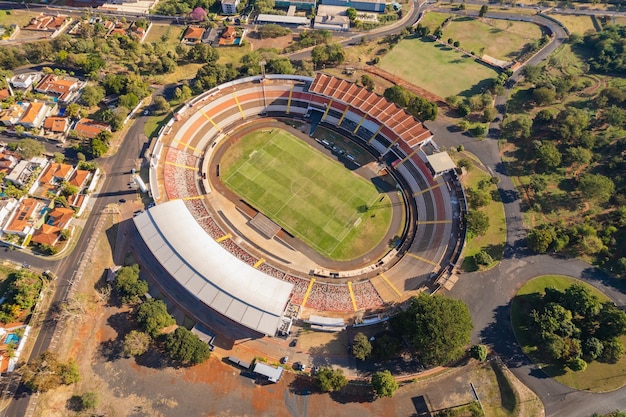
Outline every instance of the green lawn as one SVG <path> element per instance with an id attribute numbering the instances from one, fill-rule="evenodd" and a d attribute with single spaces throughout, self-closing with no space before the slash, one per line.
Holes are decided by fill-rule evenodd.
<path id="1" fill-rule="evenodd" d="M 460 42 L 460 47 L 467 51 L 471 51 L 480 56 L 485 54 L 504 61 L 510 61 L 518 56 L 526 44 L 540 38 L 542 34 L 540 27 L 532 23 L 524 22 L 504 22 L 493 19 L 476 19 L 468 17 L 456 17 L 443 29 L 443 39 L 451 38 Z"/>
<path id="2" fill-rule="evenodd" d="M 479 268 L 474 261 L 473 257 L 481 250 L 486 250 L 494 260 L 494 264 L 486 267 L 488 268 L 494 266 L 502 257 L 506 240 L 506 223 L 504 209 L 495 184 L 489 183 L 486 188 L 492 196 L 491 204 L 477 209 L 488 215 L 490 221 L 489 228 L 485 235 L 475 237 L 466 241 L 463 251 L 464 260 L 462 266 L 465 271 L 474 271 Z M 490 175 L 482 169 L 474 165 L 462 179 L 462 182 L 465 189 L 477 189 L 480 181 L 490 181 Z M 472 159 L 475 165 L 480 163 L 477 157 L 467 152 L 463 152 L 453 154 L 453 159 L 458 162 L 460 159 L 467 158 Z"/>
<path id="3" fill-rule="evenodd" d="M 431 33 L 435 31 L 447 18 L 453 15 L 447 13 L 443 13 L 427 11 L 419 22 L 422 26 L 430 28 Z"/>
<path id="4" fill-rule="evenodd" d="M 370 251 L 383 239 L 389 227 L 392 213 L 389 199 L 385 194 L 381 194 L 372 183 L 350 171 L 341 164 L 314 149 L 304 142 L 281 129 L 268 129 L 258 131 L 245 136 L 227 150 L 221 161 L 222 178 L 225 185 L 263 213 L 324 256 L 338 260 L 353 259 Z"/>
<path id="5" fill-rule="evenodd" d="M 454 50 L 432 42 L 416 38 L 408 38 L 403 40 L 395 47 L 381 60 L 380 65 L 383 69 L 431 92 L 443 98 L 454 95 L 470 96 L 479 92 L 490 85 L 490 80 L 498 75 L 495 70 L 478 62 L 473 59 Z"/>
<path id="6" fill-rule="evenodd" d="M 523 300 L 535 293 L 543 294 L 546 287 L 553 287 L 562 291 L 574 284 L 582 284 L 592 291 L 602 302 L 611 301 L 608 297 L 594 287 L 574 278 L 556 275 L 547 275 L 534 278 L 521 287 L 511 304 L 511 316 L 513 327 L 516 337 L 524 352 L 540 366 L 544 372 L 559 382 L 563 384 L 579 390 L 588 390 L 594 392 L 605 392 L 617 389 L 625 385 L 626 365 L 626 356 L 622 356 L 621 360 L 614 364 L 593 361 L 589 363 L 586 370 L 582 372 L 574 372 L 567 368 L 543 363 L 538 359 L 537 348 L 531 341 L 531 336 L 524 331 L 523 320 L 529 312 L 530 306 Z M 626 345 L 626 336 L 621 336 L 620 341 Z"/>
<path id="7" fill-rule="evenodd" d="M 556 14 L 550 16 L 560 22 L 572 33 L 583 35 L 588 31 L 596 32 L 591 16 L 578 15 L 566 15 Z"/>
<path id="8" fill-rule="evenodd" d="M 0 10 L 0 25 L 8 25 L 15 24 L 21 27 L 26 26 L 31 20 L 33 18 L 38 16 L 40 12 L 34 12 L 23 10 L 11 10 L 7 11 L 3 10 Z"/>

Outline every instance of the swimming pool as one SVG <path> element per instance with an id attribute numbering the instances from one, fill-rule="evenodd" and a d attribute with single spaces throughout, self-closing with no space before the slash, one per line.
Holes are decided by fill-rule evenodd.
<path id="1" fill-rule="evenodd" d="M 5 343 L 5 344 L 9 344 L 13 343 L 14 344 L 18 344 L 19 340 L 19 338 L 16 334 L 12 333 L 10 333 L 6 336 Z"/>

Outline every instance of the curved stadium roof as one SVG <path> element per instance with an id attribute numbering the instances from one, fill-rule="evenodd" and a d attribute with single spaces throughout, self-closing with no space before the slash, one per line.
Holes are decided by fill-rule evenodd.
<path id="1" fill-rule="evenodd" d="M 153 207 L 134 218 L 135 225 L 146 244 L 159 263 L 184 287 L 200 301 L 225 316 L 247 327 L 268 335 L 273 336 L 279 326 L 281 316 L 287 304 L 293 288 L 293 284 L 271 277 L 242 262 L 225 249 L 205 232 L 193 217 L 182 200 L 173 200 Z"/>

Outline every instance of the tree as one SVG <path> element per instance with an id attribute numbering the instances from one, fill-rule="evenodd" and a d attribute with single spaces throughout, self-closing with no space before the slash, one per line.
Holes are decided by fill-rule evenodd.
<path id="1" fill-rule="evenodd" d="M 470 353 L 473 358 L 478 360 L 482 362 L 486 360 L 487 356 L 487 347 L 484 345 L 480 344 L 478 345 L 474 345 L 471 349 Z"/>
<path id="2" fill-rule="evenodd" d="M 388 360 L 396 357 L 401 347 L 400 341 L 396 338 L 391 336 L 388 334 L 384 334 L 381 336 L 376 338 L 373 344 L 373 352 L 376 357 L 380 360 Z"/>
<path id="3" fill-rule="evenodd" d="M 163 113 L 167 112 L 170 108 L 170 106 L 166 99 L 162 96 L 156 96 L 153 103 L 154 103 L 155 107 L 159 112 Z M 180 93 L 181 98 L 182 96 L 182 90 L 176 89 L 181 92 Z"/>
<path id="4" fill-rule="evenodd" d="M 346 15 L 352 23 L 353 22 L 356 20 L 358 14 L 356 9 L 352 7 L 349 7 L 346 11 Z"/>
<path id="5" fill-rule="evenodd" d="M 488 11 L 488 7 L 487 5 L 483 5 L 480 9 L 479 13 L 479 17 L 484 17 L 485 15 Z"/>
<path id="6" fill-rule="evenodd" d="M 97 105 L 105 96 L 105 91 L 102 87 L 98 86 L 93 86 L 89 85 L 84 87 L 79 101 L 83 104 L 88 107 L 92 107 Z"/>
<path id="7" fill-rule="evenodd" d="M 541 106 L 548 105 L 554 102 L 556 98 L 556 93 L 554 89 L 544 86 L 533 89 L 533 98 L 537 104 L 537 105 Z"/>
<path id="8" fill-rule="evenodd" d="M 139 356 L 144 354 L 148 349 L 152 341 L 151 337 L 146 333 L 134 330 L 132 330 L 125 336 L 123 348 L 125 354 L 129 356 Z"/>
<path id="9" fill-rule="evenodd" d="M 591 337 L 584 341 L 583 346 L 583 352 L 584 356 L 589 358 L 593 360 L 601 356 L 604 348 L 603 342 L 595 337 Z"/>
<path id="10" fill-rule="evenodd" d="M 13 142 L 17 153 L 25 159 L 29 159 L 33 157 L 40 156 L 45 152 L 45 148 L 43 144 L 33 139 L 22 139 L 17 142 Z"/>
<path id="11" fill-rule="evenodd" d="M 210 356 L 210 349 L 208 344 L 199 339 L 195 334 L 183 327 L 178 327 L 175 331 L 167 336 L 165 343 L 165 348 L 172 359 L 179 361 L 185 364 L 195 365 L 206 361 Z"/>
<path id="12" fill-rule="evenodd" d="M 425 365 L 441 365 L 457 359 L 463 355 L 465 346 L 469 343 L 471 330 L 473 326 L 468 307 L 464 302 L 438 295 L 428 295 L 422 292 L 419 296 L 411 298 L 408 308 L 393 319 L 392 323 L 397 332 L 405 336 L 411 345 L 413 351 Z"/>
<path id="13" fill-rule="evenodd" d="M 541 253 L 545 253 L 556 238 L 556 234 L 554 229 L 546 228 L 541 229 L 533 229 L 528 233 L 527 237 L 527 241 L 529 248 L 536 252 Z"/>
<path id="14" fill-rule="evenodd" d="M 77 365 L 72 359 L 67 363 L 62 363 L 54 352 L 46 351 L 41 354 L 31 362 L 22 367 L 22 378 L 26 386 L 33 391 L 40 392 L 45 392 L 63 385 L 71 385 L 79 380 Z"/>
<path id="15" fill-rule="evenodd" d="M 65 158 L 65 156 L 63 153 L 59 152 L 54 152 L 53 157 L 54 155 L 54 160 L 56 163 L 60 163 L 64 162 Z"/>
<path id="16" fill-rule="evenodd" d="M 566 289 L 564 293 L 563 303 L 564 307 L 571 311 L 574 316 L 584 317 L 587 320 L 591 320 L 598 315 L 601 310 L 602 305 L 597 296 L 590 291 L 587 287 L 580 284 L 573 284 Z"/>
<path id="17" fill-rule="evenodd" d="M 369 91 L 373 91 L 375 87 L 375 84 L 373 78 L 366 74 L 361 75 L 361 82 L 365 88 Z"/>
<path id="18" fill-rule="evenodd" d="M 290 29 L 276 24 L 269 24 L 265 25 L 261 25 L 257 30 L 261 39 L 283 37 L 293 32 Z"/>
<path id="19" fill-rule="evenodd" d="M 148 333 L 153 338 L 159 335 L 162 329 L 165 327 L 175 324 L 174 318 L 167 312 L 167 308 L 165 304 L 162 300 L 154 299 L 150 299 L 140 305 L 137 311 L 137 321 L 141 329 Z"/>
<path id="20" fill-rule="evenodd" d="M 360 332 L 355 335 L 352 346 L 352 353 L 356 358 L 360 360 L 364 360 L 371 354 L 372 350 L 372 346 L 367 336 L 364 333 Z"/>
<path id="21" fill-rule="evenodd" d="M 569 368 L 575 372 L 582 372 L 586 370 L 587 366 L 587 362 L 585 361 L 581 358 L 575 358 L 575 359 L 571 361 L 568 365 Z"/>
<path id="22" fill-rule="evenodd" d="M 100 138 L 95 137 L 90 141 L 89 146 L 89 150 L 93 157 L 98 158 L 102 156 L 107 152 L 109 148 L 108 144 L 101 140 Z"/>
<path id="23" fill-rule="evenodd" d="M 206 20 L 207 14 L 207 12 L 201 7 L 197 7 L 193 9 L 193 10 L 190 14 L 190 18 L 195 21 L 202 21 Z"/>
<path id="24" fill-rule="evenodd" d="M 90 410 L 96 408 L 99 402 L 99 397 L 97 392 L 86 392 L 79 397 L 80 405 L 80 411 L 85 411 Z"/>
<path id="25" fill-rule="evenodd" d="M 532 121 L 527 115 L 521 115 L 514 118 L 512 117 L 507 117 L 504 121 L 501 126 L 502 130 L 502 134 L 507 138 L 512 139 L 526 139 L 530 137 L 532 132 Z"/>
<path id="26" fill-rule="evenodd" d="M 115 275 L 116 278 L 115 283 L 116 288 L 122 297 L 122 301 L 126 303 L 138 302 L 140 296 L 148 292 L 148 285 L 146 281 L 139 279 L 139 267 L 138 263 L 133 265 L 120 268 Z"/>
<path id="27" fill-rule="evenodd" d="M 609 178 L 600 174 L 583 174 L 579 181 L 578 188 L 584 198 L 587 199 L 595 200 L 601 203 L 608 202 L 615 192 L 615 183 Z"/>
<path id="28" fill-rule="evenodd" d="M 562 157 L 556 146 L 551 143 L 543 143 L 537 150 L 537 156 L 539 164 L 545 169 L 552 169 L 556 168 L 561 165 Z"/>
<path id="29" fill-rule="evenodd" d="M 397 382 L 389 370 L 385 370 L 374 373 L 371 378 L 371 383 L 374 391 L 378 397 L 392 397 L 398 388 L 399 387 Z"/>
<path id="30" fill-rule="evenodd" d="M 489 217 L 484 213 L 478 210 L 470 209 L 465 216 L 466 226 L 468 233 L 472 236 L 479 236 L 484 235 L 487 231 L 489 227 Z"/>
<path id="31" fill-rule="evenodd" d="M 317 382 L 320 388 L 324 392 L 332 392 L 337 391 L 343 388 L 348 382 L 347 378 L 346 378 L 341 369 L 333 369 L 330 367 L 322 367 L 319 371 L 317 375 Z"/>
<path id="32" fill-rule="evenodd" d="M 574 163 L 584 165 L 586 165 L 590 163 L 593 157 L 593 153 L 591 150 L 581 147 L 568 147 L 565 152 L 566 158 L 570 163 Z"/>
<path id="33" fill-rule="evenodd" d="M 483 250 L 480 251 L 474 255 L 474 259 L 477 265 L 483 265 L 487 266 L 492 264 L 494 262 L 492 257 L 491 256 L 487 251 Z"/>
<path id="34" fill-rule="evenodd" d="M 610 339 L 604 342 L 603 350 L 601 358 L 604 362 L 611 363 L 615 363 L 619 361 L 624 353 L 624 348 L 621 342 L 617 339 Z"/>

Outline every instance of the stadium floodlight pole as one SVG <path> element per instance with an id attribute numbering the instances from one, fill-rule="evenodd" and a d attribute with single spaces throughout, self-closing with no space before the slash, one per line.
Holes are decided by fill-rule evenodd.
<path id="1" fill-rule="evenodd" d="M 261 76 L 262 74 L 261 82 L 263 97 L 265 111 L 267 114 L 267 105 L 265 91 L 264 87 L 265 75 L 265 68 L 266 62 L 265 60 L 261 60 L 260 59 L 259 64 L 261 68 Z"/>

